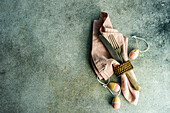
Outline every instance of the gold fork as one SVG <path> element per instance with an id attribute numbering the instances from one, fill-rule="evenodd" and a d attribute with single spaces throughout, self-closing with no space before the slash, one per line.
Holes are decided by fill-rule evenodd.
<path id="1" fill-rule="evenodd" d="M 109 38 L 109 41 L 117 54 L 118 54 L 121 59 L 122 59 L 121 54 L 120 56 L 121 52 L 121 47 L 120 49 L 119 45 L 116 40 L 114 36 L 112 35 L 111 35 L 107 38 Z M 138 84 L 136 80 L 131 76 L 129 72 L 126 72 L 126 74 L 130 82 L 135 89 L 135 90 L 139 91 L 141 88 Z M 123 60 L 122 61 L 123 63 Z"/>
<path id="2" fill-rule="evenodd" d="M 109 41 L 114 49 L 121 59 L 122 61 L 122 58 L 120 54 L 121 54 L 121 49 L 118 44 L 114 36 L 112 35 L 111 35 L 107 38 L 109 38 Z"/>

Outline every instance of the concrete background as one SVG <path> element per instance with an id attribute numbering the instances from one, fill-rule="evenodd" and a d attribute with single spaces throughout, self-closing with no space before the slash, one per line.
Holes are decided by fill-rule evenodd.
<path id="1" fill-rule="evenodd" d="M 170 109 L 169 89 L 170 85 L 170 37 L 170 0 L 164 0 L 93 0 L 21 0 L 0 0 L 0 113 L 159 113 L 168 113 Z M 110 104 L 113 96 L 97 82 L 95 73 L 93 71 L 90 62 L 90 49 L 92 29 L 92 24 L 93 20 L 98 18 L 101 11 L 107 12 L 110 16 L 113 26 L 126 36 L 136 35 L 147 40 L 151 46 L 149 51 L 143 54 L 143 52 L 135 61 L 131 61 L 135 68 L 134 70 L 142 89 L 140 95 L 138 106 L 133 106 L 126 101 L 122 95 L 120 96 L 121 102 L 121 108 L 118 110 L 114 110 Z M 135 40 L 129 38 L 129 51 L 135 48 Z M 140 47 L 145 50 L 146 44 L 139 42 Z"/>

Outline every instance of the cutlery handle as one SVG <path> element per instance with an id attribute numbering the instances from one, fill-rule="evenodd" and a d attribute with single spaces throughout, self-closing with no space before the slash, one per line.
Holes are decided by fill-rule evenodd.
<path id="1" fill-rule="evenodd" d="M 135 79 L 131 76 L 129 72 L 126 72 L 126 76 L 127 76 L 131 84 L 134 88 L 135 90 L 139 91 L 141 88 Z"/>

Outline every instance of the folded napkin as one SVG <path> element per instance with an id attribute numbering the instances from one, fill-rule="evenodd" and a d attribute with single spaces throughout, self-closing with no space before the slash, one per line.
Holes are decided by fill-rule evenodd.
<path id="1" fill-rule="evenodd" d="M 127 56 L 128 48 L 128 38 L 124 38 L 122 34 L 117 31 L 119 30 L 113 29 L 113 28 L 109 17 L 107 13 L 103 12 L 102 11 L 99 20 L 94 20 L 93 25 L 92 49 L 91 54 L 92 58 L 91 59 L 92 65 L 94 69 L 95 72 L 100 80 L 102 79 L 106 80 L 113 75 L 113 66 L 121 65 L 114 59 L 113 58 L 98 37 L 101 33 L 109 42 L 108 37 L 111 35 L 113 35 L 118 43 L 121 49 L 121 55 L 124 61 L 128 61 L 128 54 Z M 123 74 L 121 77 L 121 86 L 122 92 L 127 101 L 132 104 L 137 105 L 138 100 L 139 96 L 139 91 L 137 91 L 133 88 L 131 86 L 126 74 Z M 136 80 L 135 74 L 134 74 L 133 70 L 130 70 L 129 72 L 134 79 Z"/>

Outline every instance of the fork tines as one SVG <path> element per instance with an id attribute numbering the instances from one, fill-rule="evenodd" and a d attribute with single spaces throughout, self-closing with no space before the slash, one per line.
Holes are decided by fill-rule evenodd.
<path id="1" fill-rule="evenodd" d="M 109 41 L 114 49 L 115 49 L 119 48 L 119 46 L 114 36 L 112 35 L 111 35 L 107 38 L 109 38 Z"/>

